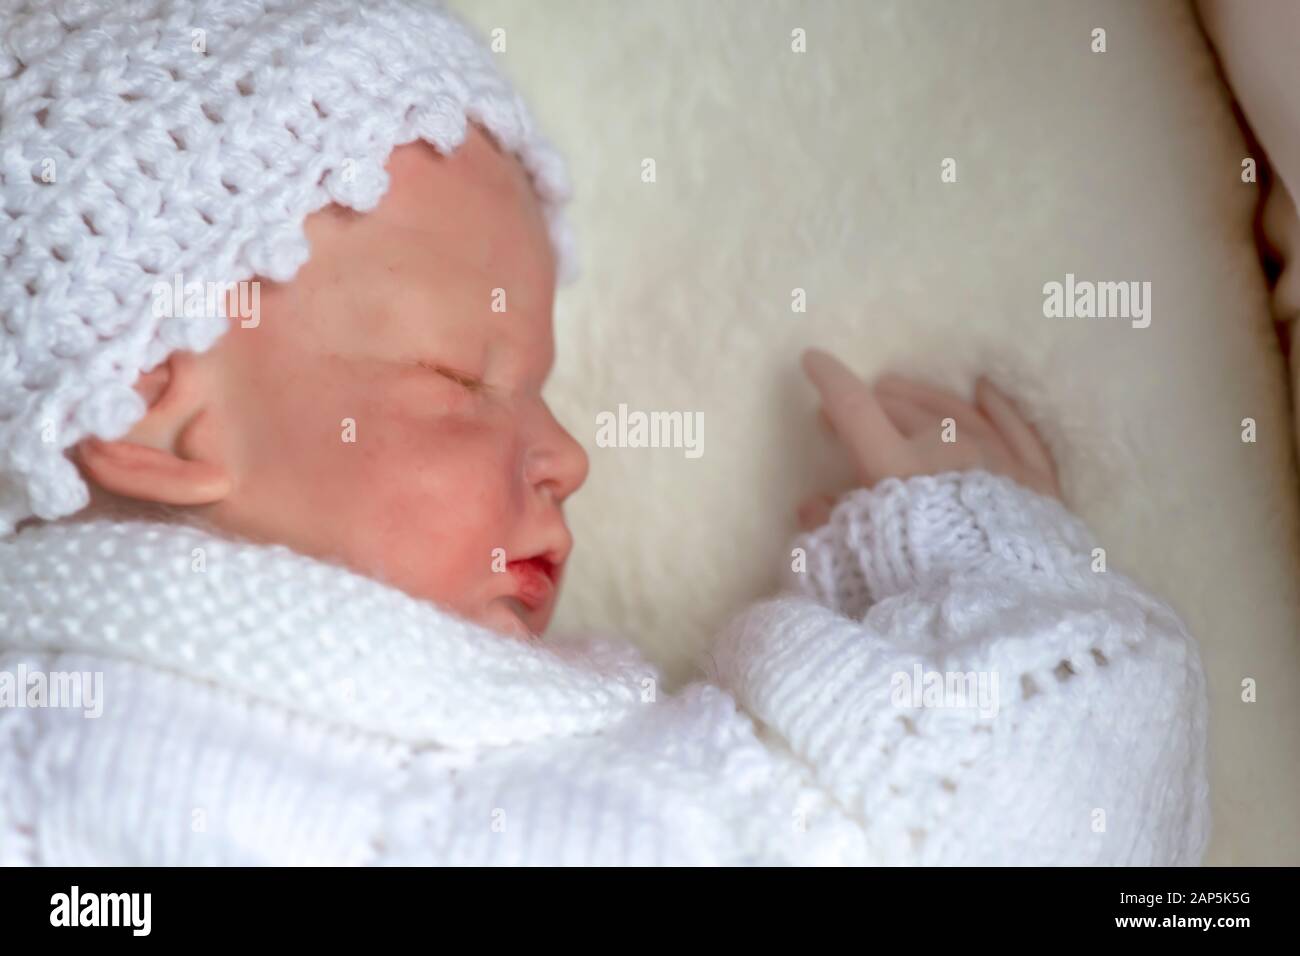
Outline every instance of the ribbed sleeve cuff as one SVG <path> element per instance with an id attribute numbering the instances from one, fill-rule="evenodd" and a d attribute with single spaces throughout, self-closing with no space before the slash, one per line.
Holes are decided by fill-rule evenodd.
<path id="1" fill-rule="evenodd" d="M 804 571 L 793 564 L 787 582 L 794 589 L 844 613 L 859 617 L 872 603 L 960 571 L 983 566 L 994 574 L 1036 573 L 1059 574 L 1086 570 L 1096 543 L 1088 529 L 1057 500 L 1032 491 L 1007 478 L 978 470 L 886 480 L 869 489 L 858 489 L 841 496 L 825 526 L 795 539 L 793 548 L 802 548 L 807 558 Z"/>

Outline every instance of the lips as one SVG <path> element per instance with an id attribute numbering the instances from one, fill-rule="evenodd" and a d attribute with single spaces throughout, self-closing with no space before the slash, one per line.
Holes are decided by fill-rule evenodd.
<path id="1" fill-rule="evenodd" d="M 510 562 L 506 566 L 513 577 L 516 585 L 515 595 L 522 604 L 531 611 L 535 611 L 547 604 L 554 595 L 556 588 L 557 568 L 551 561 L 543 557 L 539 556 Z"/>

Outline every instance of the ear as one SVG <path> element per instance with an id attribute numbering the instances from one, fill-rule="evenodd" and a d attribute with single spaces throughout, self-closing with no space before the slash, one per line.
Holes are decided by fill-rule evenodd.
<path id="1" fill-rule="evenodd" d="M 135 387 L 150 407 L 145 415 L 122 440 L 106 441 L 91 436 L 77 445 L 76 456 L 86 477 L 108 492 L 135 500 L 179 506 L 209 504 L 222 500 L 231 492 L 233 482 L 227 468 L 198 449 L 192 440 L 197 423 L 205 413 L 205 395 L 198 358 L 190 353 L 175 353 L 155 369 L 140 376 Z"/>

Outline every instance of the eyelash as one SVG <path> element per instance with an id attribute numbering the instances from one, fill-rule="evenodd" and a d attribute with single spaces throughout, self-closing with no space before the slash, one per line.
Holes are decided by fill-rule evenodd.
<path id="1" fill-rule="evenodd" d="M 427 368 L 461 386 L 473 393 L 481 392 L 485 387 L 482 380 L 446 367 L 429 363 L 419 362 L 421 366 Z"/>

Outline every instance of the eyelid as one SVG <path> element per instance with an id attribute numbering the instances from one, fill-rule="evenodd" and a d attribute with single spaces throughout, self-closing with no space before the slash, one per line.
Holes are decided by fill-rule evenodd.
<path id="1" fill-rule="evenodd" d="M 484 382 L 478 377 L 457 370 L 444 365 L 417 360 L 417 364 L 432 371 L 472 391 L 477 391 L 484 388 Z"/>

